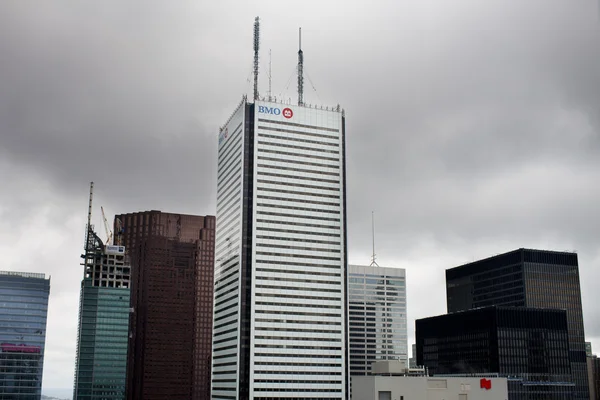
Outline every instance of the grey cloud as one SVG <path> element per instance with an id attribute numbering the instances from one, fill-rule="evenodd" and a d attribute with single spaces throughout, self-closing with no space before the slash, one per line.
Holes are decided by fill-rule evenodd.
<path id="1" fill-rule="evenodd" d="M 268 49 L 273 49 L 273 93 L 281 99 L 296 99 L 294 75 L 298 26 L 302 26 L 307 73 L 306 98 L 310 103 L 344 106 L 347 113 L 349 247 L 351 261 L 368 263 L 370 248 L 370 211 L 375 210 L 378 259 L 381 265 L 407 267 L 409 283 L 409 320 L 445 312 L 444 269 L 478 258 L 524 246 L 579 251 L 588 337 L 600 338 L 600 310 L 593 298 L 594 284 L 600 277 L 598 182 L 600 171 L 600 43 L 597 2 L 489 0 L 336 2 L 310 1 L 295 4 L 264 2 L 254 4 L 229 1 L 172 4 L 164 1 L 83 3 L 65 1 L 31 6 L 24 2 L 3 2 L 0 6 L 0 177 L 5 184 L 0 192 L 0 232 L 5 252 L 24 249 L 26 241 L 42 243 L 45 232 L 50 243 L 10 267 L 52 272 L 53 296 L 77 297 L 88 182 L 96 181 L 96 202 L 111 214 L 149 209 L 202 214 L 214 213 L 216 133 L 249 86 L 252 59 L 252 24 L 255 14 L 262 17 L 260 92 L 267 92 Z M 59 373 L 74 355 L 74 329 L 54 323 L 50 326 L 48 368 L 55 369 L 43 383 L 50 388 L 73 384 L 71 371 Z M 65 317 L 76 321 L 78 304 L 62 304 Z M 61 336 L 71 338 L 65 349 L 59 344 Z M 97 207 L 94 221 L 101 230 Z"/>

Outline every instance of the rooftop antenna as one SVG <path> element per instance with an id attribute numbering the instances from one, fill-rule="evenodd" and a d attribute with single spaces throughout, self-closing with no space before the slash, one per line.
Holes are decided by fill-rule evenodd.
<path id="1" fill-rule="evenodd" d="M 299 29 L 299 40 L 298 63 L 298 105 L 303 105 L 303 53 L 301 49 L 301 26 Z"/>
<path id="2" fill-rule="evenodd" d="M 254 92 L 253 97 L 254 101 L 258 100 L 259 95 L 258 92 L 258 80 L 259 58 L 259 33 L 260 27 L 259 18 L 258 15 L 255 19 L 254 28 L 254 72 L 253 70 L 254 76 Z"/>
<path id="3" fill-rule="evenodd" d="M 372 210 L 372 254 L 370 267 L 376 266 L 379 267 L 379 266 L 376 261 L 375 247 L 374 220 L 374 213 Z"/>
<path id="4" fill-rule="evenodd" d="M 269 49 L 269 67 L 268 80 L 269 78 L 268 85 L 269 83 L 268 90 L 268 101 L 271 102 L 272 100 L 272 90 L 271 92 L 272 87 L 271 83 L 272 79 L 271 60 L 271 49 Z"/>

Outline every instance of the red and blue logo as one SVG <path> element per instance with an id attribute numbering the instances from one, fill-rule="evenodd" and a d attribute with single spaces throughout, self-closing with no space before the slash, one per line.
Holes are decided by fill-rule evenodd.
<path id="1" fill-rule="evenodd" d="M 291 108 L 287 108 L 287 107 L 282 110 L 280 108 L 276 107 L 258 106 L 258 113 L 268 114 L 275 115 L 282 115 L 287 119 L 289 119 L 293 117 L 293 112 Z"/>

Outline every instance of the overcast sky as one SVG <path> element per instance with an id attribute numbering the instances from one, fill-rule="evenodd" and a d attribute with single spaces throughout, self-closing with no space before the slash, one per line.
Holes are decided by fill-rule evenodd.
<path id="1" fill-rule="evenodd" d="M 349 237 L 350 262 L 368 264 L 371 250 L 371 210 L 375 211 L 378 264 L 407 269 L 410 346 L 414 336 L 414 319 L 445 313 L 444 269 L 520 247 L 578 251 L 586 334 L 600 353 L 600 303 L 594 293 L 600 281 L 600 36 L 598 0 L 538 0 L 242 1 L 65 1 L 37 2 L 4 0 L 0 4 L 0 269 L 49 273 L 52 277 L 43 386 L 47 388 L 72 388 L 79 292 L 89 181 L 95 181 L 94 224 L 102 232 L 100 205 L 109 215 L 153 209 L 202 215 L 215 213 L 217 132 L 245 93 L 251 93 L 253 17 L 262 16 L 260 93 L 267 94 L 268 53 L 272 49 L 272 93 L 279 98 L 296 100 L 295 73 L 298 26 L 302 26 L 306 79 L 305 100 L 312 104 L 341 105 L 346 109 Z"/>

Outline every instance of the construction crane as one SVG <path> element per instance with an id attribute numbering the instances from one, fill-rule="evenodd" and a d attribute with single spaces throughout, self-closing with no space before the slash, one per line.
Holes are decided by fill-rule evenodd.
<path id="1" fill-rule="evenodd" d="M 105 231 L 107 236 L 106 245 L 112 245 L 112 232 L 108 227 L 108 222 L 103 208 L 101 205 L 101 209 L 104 225 Z"/>

